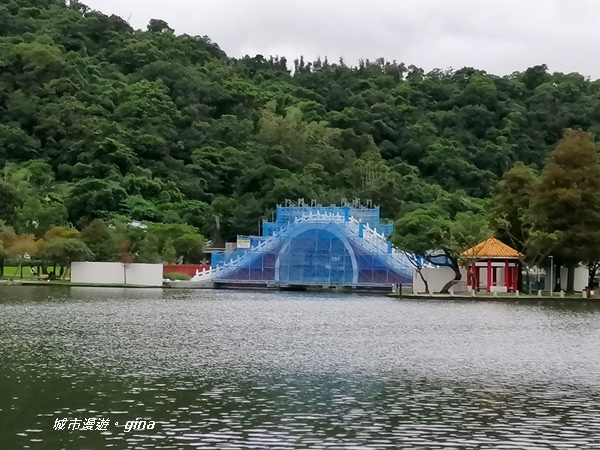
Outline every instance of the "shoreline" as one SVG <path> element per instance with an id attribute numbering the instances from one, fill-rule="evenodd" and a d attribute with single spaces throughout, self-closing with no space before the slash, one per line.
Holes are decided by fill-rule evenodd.
<path id="1" fill-rule="evenodd" d="M 143 286 L 128 284 L 105 284 L 83 283 L 75 283 L 65 280 L 64 281 L 58 280 L 53 281 L 31 280 L 0 280 L 0 286 L 25 287 L 39 287 L 43 286 L 54 287 L 82 287 L 105 288 L 121 288 L 144 289 L 161 289 L 165 286 Z"/>
<path id="2" fill-rule="evenodd" d="M 500 295 L 496 296 L 488 295 L 463 295 L 433 294 L 429 295 L 423 294 L 405 294 L 389 293 L 387 297 L 400 300 L 423 300 L 427 301 L 446 300 L 477 301 L 494 301 L 509 302 L 532 301 L 591 301 L 593 302 L 600 301 L 600 298 L 585 298 L 580 295 L 572 295 L 561 297 L 557 295 L 552 296 L 548 295 L 540 296 L 532 294 L 522 294 L 518 297 L 514 295 Z"/>
<path id="3" fill-rule="evenodd" d="M 495 301 L 516 303 L 541 301 L 600 302 L 600 298 L 585 298 L 580 295 L 573 295 L 561 297 L 557 295 L 552 296 L 548 295 L 543 296 L 522 294 L 518 297 L 511 295 L 502 295 L 494 296 L 486 294 L 473 296 L 469 295 L 427 294 L 416 294 L 406 293 L 400 294 L 381 291 L 341 289 L 321 289 L 313 288 L 297 292 L 314 293 L 354 294 L 384 296 L 391 299 L 400 300 L 445 301 L 458 301 L 485 302 Z M 183 285 L 179 286 L 175 283 L 166 283 L 161 286 L 143 286 L 128 284 L 109 284 L 75 283 L 65 280 L 46 281 L 38 280 L 0 280 L 0 286 L 23 287 L 58 287 L 67 288 L 76 287 L 99 288 L 146 289 L 193 290 L 233 290 L 250 292 L 257 291 L 290 292 L 286 290 L 245 286 L 223 287 L 191 287 Z"/>

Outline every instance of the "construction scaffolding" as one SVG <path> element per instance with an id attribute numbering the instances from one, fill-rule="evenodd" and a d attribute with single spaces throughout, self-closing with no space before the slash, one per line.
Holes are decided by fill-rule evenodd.
<path id="1" fill-rule="evenodd" d="M 313 202 L 309 207 L 302 201 L 295 203 L 288 201 L 285 206 L 277 206 L 274 222 L 263 221 L 262 236 L 238 236 L 236 252 L 213 253 L 211 271 L 202 275 L 217 284 L 257 284 L 283 287 L 298 286 L 349 287 L 386 287 L 400 284 L 407 285 L 412 284 L 412 267 L 405 254 L 392 248 L 386 237 L 394 230 L 392 224 L 381 223 L 379 208 L 369 204 L 361 205 L 356 200 L 351 204 L 324 207 Z"/>

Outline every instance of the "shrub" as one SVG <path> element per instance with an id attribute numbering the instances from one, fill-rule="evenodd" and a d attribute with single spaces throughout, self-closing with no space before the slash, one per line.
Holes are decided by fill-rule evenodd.
<path id="1" fill-rule="evenodd" d="M 166 279 L 173 281 L 187 281 L 192 280 L 190 276 L 186 274 L 180 273 L 174 272 L 176 273 L 170 273 L 166 274 L 165 273 L 163 278 Z"/>

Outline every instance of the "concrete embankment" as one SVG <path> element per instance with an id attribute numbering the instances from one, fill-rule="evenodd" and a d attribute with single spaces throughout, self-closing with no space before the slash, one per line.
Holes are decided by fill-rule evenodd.
<path id="1" fill-rule="evenodd" d="M 166 288 L 177 289 L 214 289 L 214 283 L 210 282 L 201 283 L 189 281 L 164 281 L 162 286 Z"/>
<path id="2" fill-rule="evenodd" d="M 536 295 L 499 295 L 497 296 L 480 294 L 475 296 L 469 295 L 462 295 L 434 294 L 430 295 L 422 294 L 404 294 L 400 295 L 394 293 L 388 295 L 388 297 L 403 300 L 451 300 L 474 301 L 481 301 L 485 302 L 494 301 L 510 302 L 537 301 L 599 301 L 600 299 L 595 297 L 589 298 L 584 297 L 580 294 L 578 295 L 571 295 L 562 297 L 559 295 L 550 296 L 549 294 L 540 296 Z"/>

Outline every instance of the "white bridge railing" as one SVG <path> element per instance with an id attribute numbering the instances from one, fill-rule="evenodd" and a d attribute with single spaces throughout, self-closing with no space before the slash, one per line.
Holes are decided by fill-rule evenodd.
<path id="1" fill-rule="evenodd" d="M 376 253 L 378 257 L 384 258 L 395 270 L 412 272 L 412 266 L 408 258 L 404 252 L 399 251 L 392 247 L 391 252 L 387 238 L 383 234 L 372 228 L 368 224 L 363 223 L 363 227 L 362 238 L 360 238 L 360 230 L 361 222 L 352 216 L 346 226 L 349 231 L 348 238 L 356 242 L 362 247 L 367 249 L 371 253 Z"/>

